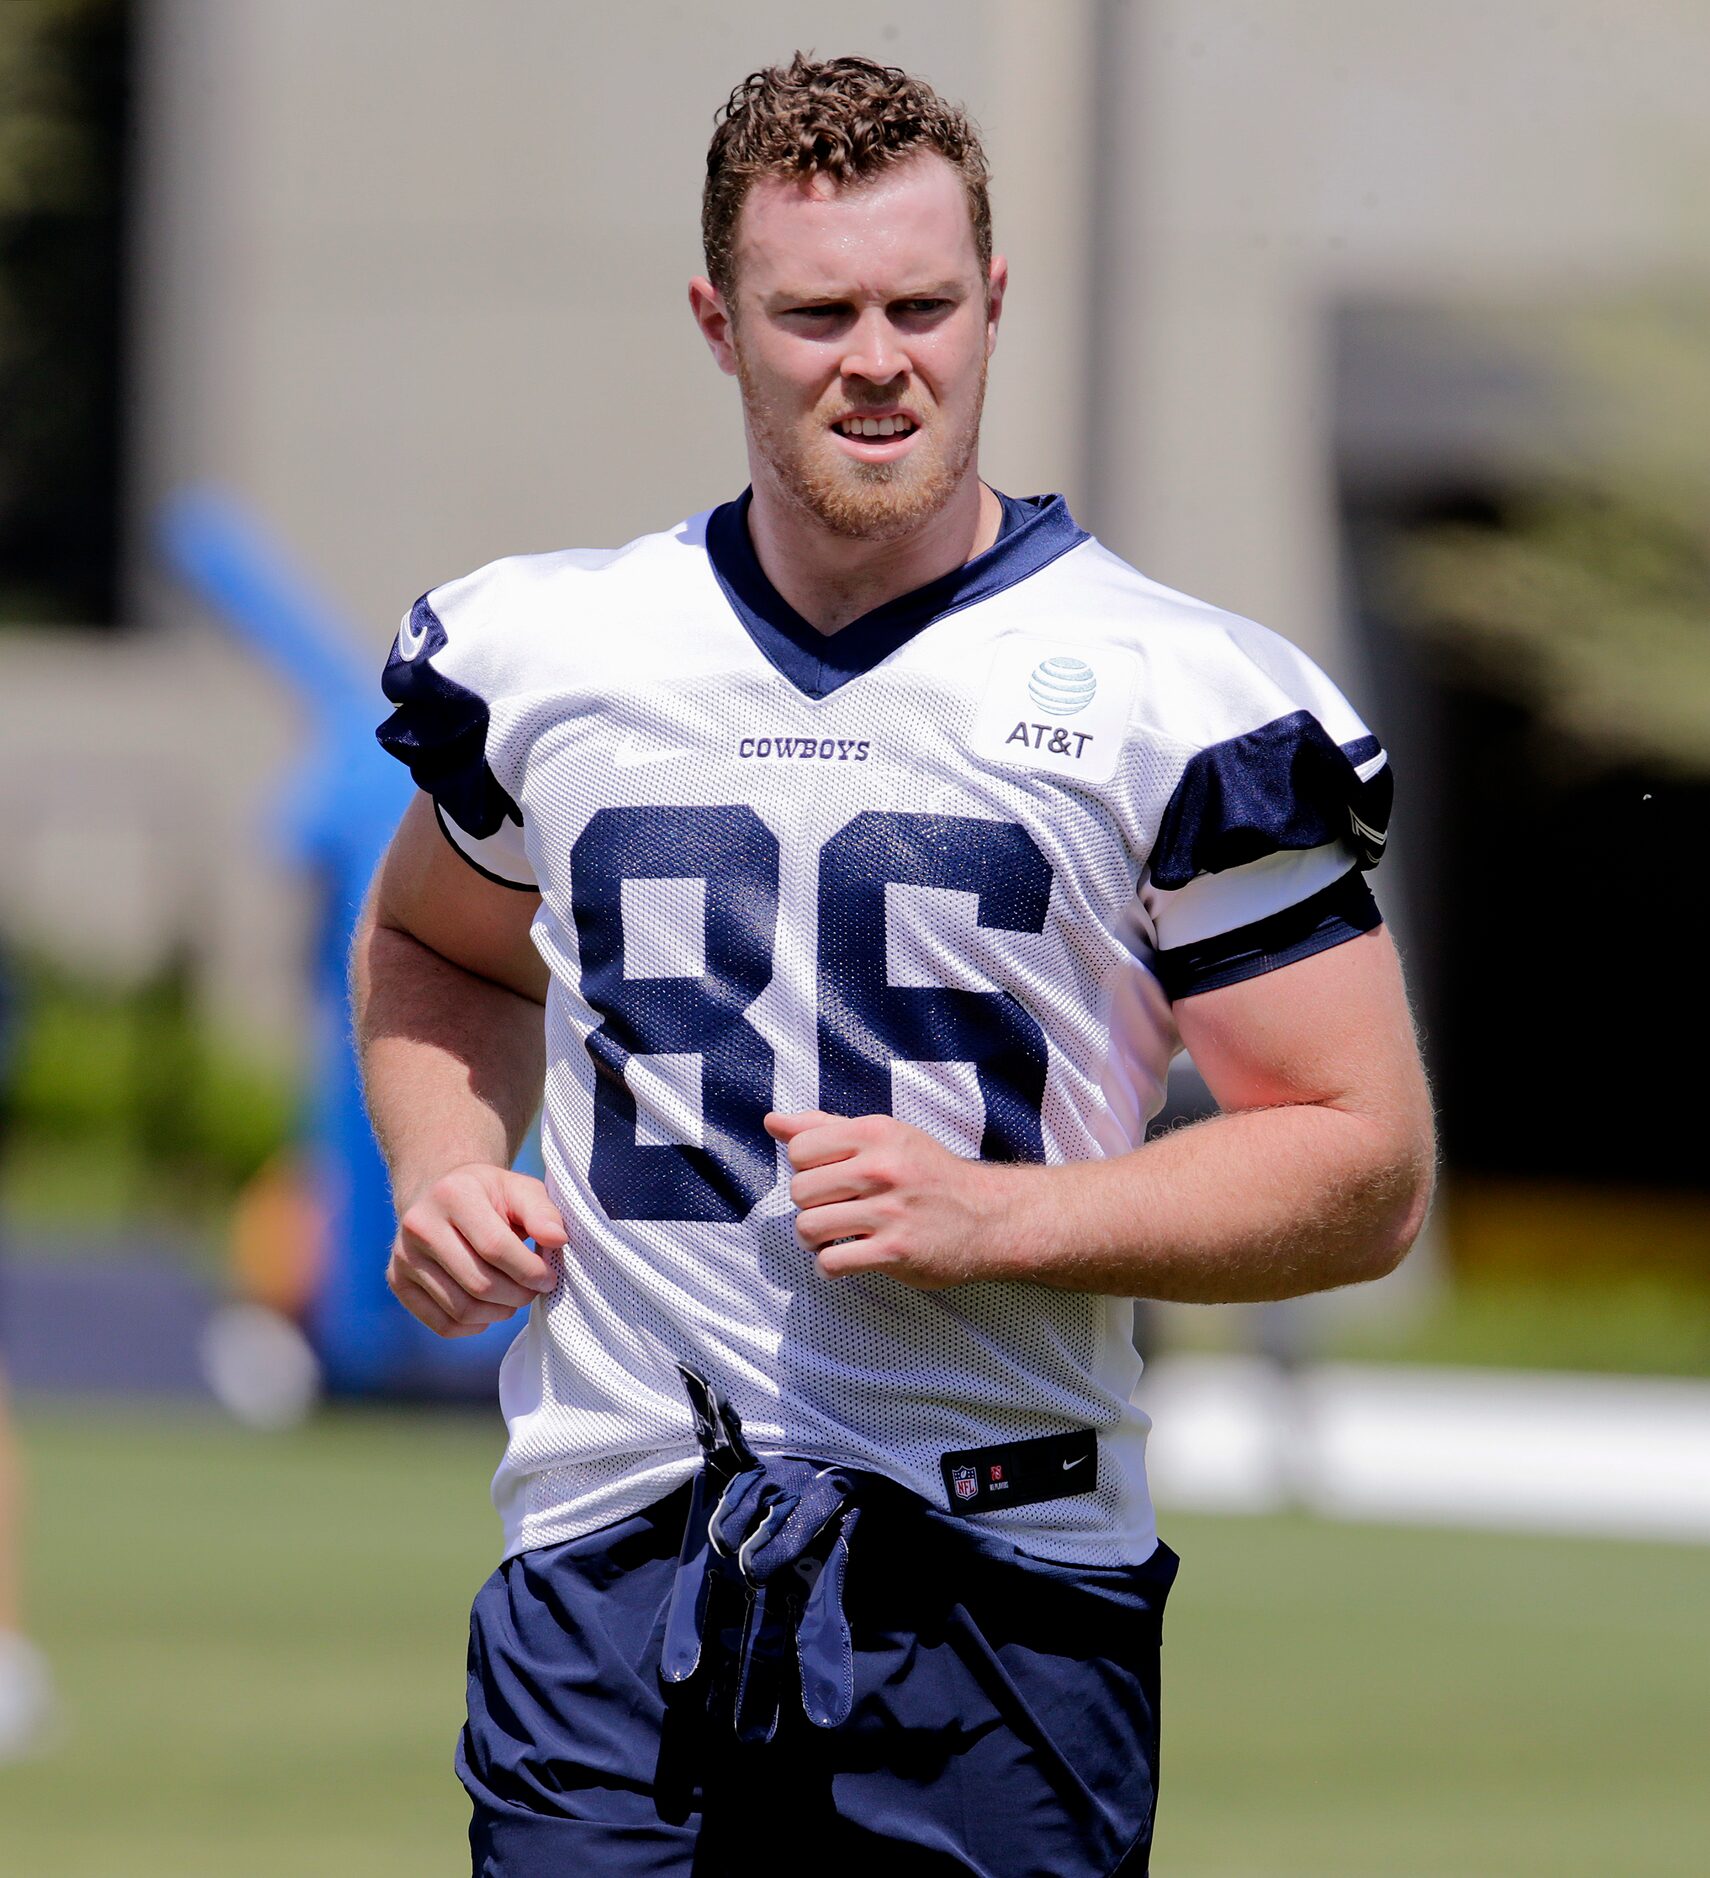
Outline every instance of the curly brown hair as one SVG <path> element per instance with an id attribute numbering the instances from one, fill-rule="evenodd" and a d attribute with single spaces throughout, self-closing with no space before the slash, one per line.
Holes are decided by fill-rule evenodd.
<path id="1" fill-rule="evenodd" d="M 708 153 L 702 212 L 702 235 L 709 278 L 727 298 L 734 283 L 734 245 L 739 212 L 750 186 L 759 177 L 828 175 L 841 185 L 868 180 L 896 162 L 923 151 L 937 152 L 959 172 L 966 192 L 982 274 L 990 268 L 992 238 L 988 167 L 976 127 L 961 108 L 946 101 L 925 81 L 856 55 L 816 61 L 797 51 L 789 65 L 756 70 L 737 85 L 719 111 Z"/>

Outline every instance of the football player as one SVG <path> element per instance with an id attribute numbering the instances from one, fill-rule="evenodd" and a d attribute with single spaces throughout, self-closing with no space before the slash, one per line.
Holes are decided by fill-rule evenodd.
<path id="1" fill-rule="evenodd" d="M 861 59 L 796 60 L 738 85 L 711 141 L 693 314 L 717 365 L 739 381 L 752 482 L 735 500 L 625 547 L 508 558 L 432 590 L 405 616 L 383 678 L 394 709 L 379 735 L 421 786 L 376 879 L 353 969 L 369 1099 L 401 1216 L 389 1277 L 400 1302 L 444 1337 L 529 1312 L 502 1368 L 504 1561 L 475 1601 L 462 1773 L 478 1872 L 890 1871 L 1097 1878 L 1147 1869 L 1157 1782 L 1159 1627 L 1176 1557 L 1159 1541 L 1147 1490 L 1131 1299 L 1273 1300 L 1389 1272 L 1419 1229 L 1432 1170 L 1431 1118 L 1394 950 L 1363 878 L 1383 847 L 1391 783 L 1383 750 L 1333 684 L 1286 641 L 1148 580 L 1081 530 L 1059 496 L 1006 496 L 978 476 L 979 415 L 1009 278 L 993 247 L 984 158 L 970 121 L 919 80 Z M 1142 1146 L 1172 1056 L 1185 1042 L 1225 1112 Z M 543 1101 L 544 1184 L 509 1170 L 523 1131 Z"/>

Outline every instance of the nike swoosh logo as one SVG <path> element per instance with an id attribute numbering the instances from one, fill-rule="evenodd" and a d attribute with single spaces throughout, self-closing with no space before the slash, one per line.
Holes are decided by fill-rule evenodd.
<path id="1" fill-rule="evenodd" d="M 1082 1464 L 1090 1457 L 1085 1454 L 1071 1459 L 1065 1459 L 1061 1464 L 1064 1471 Z"/>
<path id="2" fill-rule="evenodd" d="M 614 767 L 624 768 L 635 767 L 676 759 L 689 755 L 687 751 L 673 748 L 663 749 L 648 749 L 638 744 L 630 736 L 613 753 L 612 760 Z"/>
<path id="3" fill-rule="evenodd" d="M 414 660 L 421 651 L 427 636 L 426 624 L 418 626 L 413 615 L 400 625 L 397 640 L 399 656 L 406 661 Z"/>

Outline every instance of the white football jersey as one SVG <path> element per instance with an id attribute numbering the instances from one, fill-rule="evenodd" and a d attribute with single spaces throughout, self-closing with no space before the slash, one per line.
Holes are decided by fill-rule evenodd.
<path id="1" fill-rule="evenodd" d="M 699 1462 L 678 1363 L 694 1368 L 737 1408 L 755 1447 L 870 1468 L 1052 1560 L 1141 1562 L 1155 1546 L 1129 1300 L 1006 1281 L 921 1292 L 875 1274 L 826 1279 L 795 1235 L 787 1159 L 761 1125 L 768 1109 L 895 1114 L 965 1156 L 1061 1164 L 1138 1147 L 1178 1046 L 1171 1001 L 1272 969 L 1371 929 L 1379 918 L 1360 873 L 1381 851 L 1390 793 L 1384 754 L 1335 687 L 1297 649 L 1261 628 L 1151 583 L 1076 526 L 1060 498 L 1008 499 L 998 544 L 963 567 L 825 637 L 772 589 L 748 541 L 745 498 L 624 548 L 508 558 L 433 590 L 404 619 L 383 680 L 396 709 L 379 734 L 433 798 L 446 837 L 487 876 L 541 896 L 532 936 L 550 970 L 543 1142 L 548 1185 L 571 1235 L 556 1293 L 536 1304 L 502 1366 L 508 1448 L 493 1487 L 509 1554 L 582 1534 L 659 1500 Z M 1068 1436 L 1094 1448 L 1063 1447 L 1060 1484 L 1005 1503 L 1007 1455 L 1052 1457 Z"/>

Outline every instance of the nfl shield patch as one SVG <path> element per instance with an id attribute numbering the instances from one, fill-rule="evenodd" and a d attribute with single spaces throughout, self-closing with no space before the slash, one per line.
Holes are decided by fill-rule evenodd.
<path id="1" fill-rule="evenodd" d="M 976 1497 L 979 1491 L 979 1485 L 976 1468 L 970 1466 L 963 1466 L 952 1469 L 952 1483 L 956 1498 L 963 1500 L 970 1500 Z"/>

